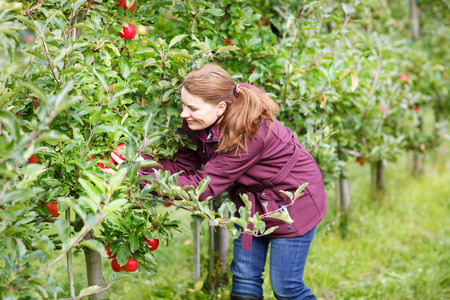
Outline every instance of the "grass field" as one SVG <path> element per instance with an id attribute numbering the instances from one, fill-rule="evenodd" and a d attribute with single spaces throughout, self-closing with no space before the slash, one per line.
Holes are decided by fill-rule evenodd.
<path id="1" fill-rule="evenodd" d="M 376 201 L 370 197 L 370 166 L 360 167 L 357 163 L 349 165 L 349 178 L 352 195 L 352 204 L 345 235 L 342 234 L 343 218 L 336 213 L 335 196 L 332 190 L 328 191 L 329 208 L 324 221 L 320 224 L 311 248 L 305 272 L 305 282 L 316 294 L 320 299 L 450 299 L 450 200 L 450 167 L 438 165 L 429 158 L 426 166 L 425 175 L 414 179 L 410 175 L 409 156 L 399 162 L 388 164 L 386 174 L 388 195 L 383 201 Z M 175 233 L 174 242 L 155 251 L 155 261 L 158 267 L 158 274 L 153 275 L 142 272 L 130 275 L 113 285 L 105 295 L 111 299 L 228 299 L 230 286 L 223 287 L 213 296 L 193 289 L 192 278 L 192 233 L 190 216 L 181 211 L 173 211 L 173 217 L 182 220 L 182 233 Z M 83 255 L 76 258 L 75 277 L 78 291 L 86 285 Z M 202 276 L 206 277 L 208 245 L 206 225 L 202 233 Z M 66 281 L 65 268 L 63 263 L 51 274 L 60 281 Z M 270 286 L 270 279 L 265 275 L 265 299 L 274 299 Z M 109 265 L 109 261 L 104 261 L 104 273 L 106 280 L 113 273 Z"/>

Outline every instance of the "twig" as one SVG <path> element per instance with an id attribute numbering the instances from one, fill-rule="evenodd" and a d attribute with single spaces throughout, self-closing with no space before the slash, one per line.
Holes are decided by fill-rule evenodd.
<path id="1" fill-rule="evenodd" d="M 108 290 L 114 282 L 112 282 L 105 287 L 101 288 L 98 290 L 94 292 L 89 293 L 82 295 L 70 298 L 62 298 L 58 300 L 76 300 L 81 299 L 87 296 L 94 295 L 101 292 Z"/>
<path id="2" fill-rule="evenodd" d="M 70 250 L 81 242 L 84 238 L 95 226 L 101 222 L 104 216 L 104 212 L 101 212 L 97 217 L 97 219 L 94 224 L 93 224 L 86 229 L 85 229 L 84 233 L 80 235 L 74 243 L 64 251 L 55 259 L 51 262 L 46 265 L 37 272 L 41 273 L 51 266 L 60 261 L 65 254 Z M 28 280 L 27 281 L 31 280 L 31 278 Z"/>
<path id="3" fill-rule="evenodd" d="M 67 268 L 69 284 L 69 288 L 71 296 L 71 297 L 75 297 L 75 291 L 74 282 L 73 271 L 72 256 L 71 251 L 70 249 L 67 253 Z M 70 227 L 70 209 L 69 207 L 66 211 L 66 219 L 69 225 L 68 226 L 68 236 L 70 237 L 71 230 Z"/>
<path id="4" fill-rule="evenodd" d="M 345 153 L 349 154 L 356 157 L 364 157 L 364 155 L 358 152 L 348 149 L 340 147 L 339 146 L 338 150 Z"/>
<path id="5" fill-rule="evenodd" d="M 90 142 L 92 138 L 93 134 L 93 133 L 95 130 L 100 120 L 99 118 L 94 126 L 95 127 L 91 130 L 90 135 L 87 142 L 84 150 L 82 154 L 82 157 L 84 157 L 85 153 Z"/>
<path id="6" fill-rule="evenodd" d="M 379 54 L 377 66 L 377 70 L 375 76 L 368 99 L 370 99 L 373 95 L 376 89 L 376 87 L 381 70 L 382 54 L 381 50 L 378 51 L 380 51 Z"/>

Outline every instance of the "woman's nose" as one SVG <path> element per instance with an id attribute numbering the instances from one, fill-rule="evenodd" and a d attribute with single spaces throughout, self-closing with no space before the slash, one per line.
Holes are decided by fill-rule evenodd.
<path id="1" fill-rule="evenodd" d="M 185 118 L 189 117 L 189 113 L 185 110 L 187 109 L 182 109 L 181 114 L 180 112 L 180 116 L 181 118 Z"/>

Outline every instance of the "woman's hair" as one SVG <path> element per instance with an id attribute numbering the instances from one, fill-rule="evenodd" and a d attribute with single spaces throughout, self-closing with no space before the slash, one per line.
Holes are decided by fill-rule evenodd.
<path id="1" fill-rule="evenodd" d="M 261 90 L 249 84 L 236 84 L 233 80 L 229 73 L 219 66 L 212 64 L 207 64 L 198 69 L 194 70 L 188 74 L 182 85 L 190 94 L 200 97 L 206 102 L 213 105 L 217 105 L 222 101 L 226 103 L 227 107 L 221 122 L 221 132 L 217 152 L 226 152 L 242 150 L 246 151 L 247 141 L 253 139 L 258 131 L 259 125 L 263 118 L 269 120 L 270 127 L 269 133 L 273 122 L 274 115 L 278 110 L 278 105 Z"/>

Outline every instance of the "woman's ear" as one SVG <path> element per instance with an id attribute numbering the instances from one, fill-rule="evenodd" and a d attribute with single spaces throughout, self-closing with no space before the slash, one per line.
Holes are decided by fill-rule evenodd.
<path id="1" fill-rule="evenodd" d="M 223 101 L 221 102 L 217 105 L 217 112 L 219 117 L 223 115 L 227 107 L 226 103 Z"/>

